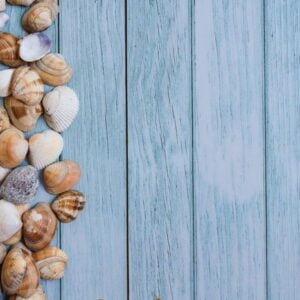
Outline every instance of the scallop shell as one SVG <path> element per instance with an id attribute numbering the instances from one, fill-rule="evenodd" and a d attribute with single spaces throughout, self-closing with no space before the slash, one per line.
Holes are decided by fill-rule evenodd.
<path id="1" fill-rule="evenodd" d="M 73 190 L 60 194 L 56 199 L 51 205 L 52 209 L 55 213 L 59 220 L 64 223 L 68 223 L 76 219 L 78 215 L 84 208 L 86 200 L 85 199 L 84 194 L 78 191 Z"/>
<path id="2" fill-rule="evenodd" d="M 9 117 L 5 108 L 1 105 L 0 108 L 0 133 L 9 128 L 10 126 L 10 124 Z"/>
<path id="3" fill-rule="evenodd" d="M 42 113 L 42 107 L 40 103 L 35 104 L 30 106 L 23 103 L 22 101 L 18 100 L 12 96 L 5 98 L 5 107 L 9 116 L 11 121 L 15 127 L 23 131 L 29 131 L 33 129 L 36 125 L 38 119 Z"/>
<path id="4" fill-rule="evenodd" d="M 6 248 L 4 244 L 0 244 L 0 263 L 1 265 L 7 253 Z"/>
<path id="5" fill-rule="evenodd" d="M 11 93 L 11 91 L 10 86 L 13 74 L 15 70 L 16 69 L 5 69 L 7 70 L 0 71 L 0 97 L 6 97 L 10 95 Z"/>
<path id="6" fill-rule="evenodd" d="M 46 300 L 46 295 L 41 285 L 39 285 L 39 286 L 32 296 L 28 297 L 30 298 L 25 298 L 18 296 L 15 295 L 8 298 L 10 299 L 7 300 Z"/>
<path id="7" fill-rule="evenodd" d="M 23 223 L 23 227 L 22 231 L 24 240 L 26 246 L 33 251 L 37 251 L 47 247 L 50 243 L 55 233 L 57 222 L 56 217 L 47 203 L 39 203 L 33 208 L 25 212 L 22 217 Z"/>
<path id="8" fill-rule="evenodd" d="M 58 54 L 50 53 L 45 56 L 40 60 L 31 64 L 31 67 L 37 71 L 42 79 L 44 83 L 54 86 L 62 85 L 70 81 L 71 77 L 72 77 L 73 71 L 62 55 Z"/>
<path id="9" fill-rule="evenodd" d="M 22 20 L 22 24 L 26 31 L 31 32 L 35 32 L 42 31 L 46 29 L 51 26 L 57 16 L 59 11 L 58 6 L 55 1 L 39 1 L 28 9 L 23 16 Z"/>
<path id="10" fill-rule="evenodd" d="M 20 5 L 25 6 L 29 6 L 36 0 L 7 0 L 7 2 L 13 5 Z"/>
<path id="11" fill-rule="evenodd" d="M 7 168 L 13 168 L 19 165 L 25 158 L 28 151 L 28 142 L 24 138 L 24 136 L 22 132 L 18 130 L 13 128 L 9 128 L 0 134 L 0 166 Z"/>
<path id="12" fill-rule="evenodd" d="M 33 258 L 35 259 L 37 267 L 38 267 L 42 279 L 51 280 L 59 279 L 63 277 L 65 268 L 68 260 L 68 258 L 64 251 L 55 247 L 53 247 L 49 246 L 33 254 Z"/>
<path id="13" fill-rule="evenodd" d="M 57 162 L 45 168 L 43 174 L 44 181 L 46 189 L 49 193 L 55 194 L 59 194 L 69 190 L 79 181 L 80 177 L 80 166 L 74 161 L 68 160 Z"/>
<path id="14" fill-rule="evenodd" d="M 47 130 L 43 132 L 32 136 L 31 136 L 29 140 L 29 159 L 31 164 L 38 169 L 42 169 L 48 165 L 52 163 L 58 159 L 63 149 L 63 139 L 61 135 L 56 132 L 52 130 Z"/>
<path id="15" fill-rule="evenodd" d="M 18 38 L 15 36 L 9 33 L 2 32 L 1 34 L 0 32 L 0 62 L 6 65 L 13 67 L 17 67 L 22 65 L 25 63 L 20 59 L 19 54 L 19 49 Z"/>
<path id="16" fill-rule="evenodd" d="M 28 105 L 33 105 L 41 102 L 44 95 L 44 86 L 42 81 L 38 73 L 31 68 L 27 66 L 24 66 L 17 68 L 13 75 L 11 86 L 12 95 L 23 102 Z"/>
<path id="17" fill-rule="evenodd" d="M 47 123 L 51 128 L 59 132 L 66 130 L 71 124 L 75 118 L 79 110 L 79 102 L 78 98 L 76 94 L 73 90 L 65 86 L 61 86 L 56 88 L 45 96 L 42 102 L 44 110 L 44 116 Z"/>

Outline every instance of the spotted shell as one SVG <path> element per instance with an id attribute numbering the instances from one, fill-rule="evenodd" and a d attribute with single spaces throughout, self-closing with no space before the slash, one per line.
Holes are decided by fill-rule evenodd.
<path id="1" fill-rule="evenodd" d="M 5 0 L 9 3 L 13 5 L 20 5 L 25 6 L 29 6 L 36 0 Z"/>
<path id="2" fill-rule="evenodd" d="M 9 117 L 5 108 L 1 104 L 0 109 L 0 133 L 9 128 L 10 126 L 10 124 Z"/>
<path id="3" fill-rule="evenodd" d="M 19 56 L 19 49 L 18 38 L 12 34 L 10 33 L 9 33 L 4 32 L 0 33 L 0 62 L 6 65 L 13 67 L 17 67 L 23 65 L 25 62 L 22 61 Z"/>

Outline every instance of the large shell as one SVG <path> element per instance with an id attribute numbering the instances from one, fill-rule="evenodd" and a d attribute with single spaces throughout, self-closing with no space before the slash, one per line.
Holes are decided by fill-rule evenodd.
<path id="1" fill-rule="evenodd" d="M 58 6 L 55 1 L 41 1 L 34 4 L 28 9 L 23 16 L 22 20 L 22 24 L 26 31 L 31 32 L 37 32 L 42 31 L 50 27 L 57 16 L 58 12 Z"/>
<path id="2" fill-rule="evenodd" d="M 63 149 L 63 139 L 61 135 L 54 131 L 50 130 L 43 131 L 44 132 L 31 136 L 29 140 L 29 159 L 31 164 L 38 169 L 43 169 L 43 168 L 57 160 Z"/>
<path id="3" fill-rule="evenodd" d="M 18 296 L 14 295 L 9 297 L 8 300 L 46 300 L 46 295 L 44 291 L 43 292 L 43 288 L 40 284 L 39 286 L 32 296 L 28 297 L 30 298 L 25 298 Z"/>
<path id="4" fill-rule="evenodd" d="M 63 277 L 65 268 L 68 260 L 68 258 L 64 251 L 55 247 L 53 247 L 49 246 L 33 254 L 33 258 L 35 259 L 37 267 L 38 267 L 42 279 L 50 280 L 59 279 Z"/>
<path id="5" fill-rule="evenodd" d="M 54 235 L 56 229 L 57 221 L 56 217 L 47 203 L 39 203 L 33 208 L 25 212 L 22 217 L 23 223 L 23 228 L 22 230 L 24 241 L 27 247 L 32 250 L 35 251 L 41 250 L 49 245 Z"/>
<path id="6" fill-rule="evenodd" d="M 27 66 L 22 66 L 15 70 L 14 74 L 12 79 L 11 86 L 12 95 L 23 102 L 28 105 L 33 105 L 41 102 L 44 95 L 44 86 L 42 81 L 38 73 L 31 68 Z"/>
<path id="7" fill-rule="evenodd" d="M 55 194 L 59 194 L 69 190 L 79 181 L 80 177 L 80 166 L 74 161 L 68 160 L 57 162 L 51 165 L 44 169 L 43 176 L 46 189 L 49 193 Z"/>
<path id="8" fill-rule="evenodd" d="M 6 97 L 10 95 L 11 93 L 11 91 L 10 86 L 13 74 L 15 70 L 16 69 L 8 69 L 0 71 L 0 97 Z"/>
<path id="9" fill-rule="evenodd" d="M 11 126 L 10 124 L 9 117 L 5 108 L 1 105 L 0 108 L 0 133 L 7 129 Z"/>
<path id="10" fill-rule="evenodd" d="M 78 98 L 76 94 L 73 90 L 65 86 L 61 86 L 56 88 L 45 96 L 43 100 L 44 116 L 48 125 L 53 129 L 59 132 L 66 130 L 71 124 L 75 118 L 78 112 L 79 108 L 79 102 Z"/>
<path id="11" fill-rule="evenodd" d="M 68 223 L 76 219 L 78 215 L 84 208 L 86 200 L 85 199 L 84 194 L 78 191 L 73 190 L 60 194 L 56 199 L 51 205 L 52 209 L 55 213 L 59 220 L 64 223 Z"/>
<path id="12" fill-rule="evenodd" d="M 18 130 L 13 128 L 9 128 L 0 134 L 0 166 L 7 168 L 13 168 L 20 164 L 25 158 L 28 151 L 28 142 L 24 138 L 24 136 L 22 132 Z"/>
<path id="13" fill-rule="evenodd" d="M 20 59 L 19 54 L 19 49 L 18 38 L 12 34 L 3 32 L 1 33 L 0 34 L 0 62 L 9 66 L 13 67 L 17 67 L 22 65 L 25 63 Z"/>
<path id="14" fill-rule="evenodd" d="M 6 248 L 4 244 L 0 244 L 0 263 L 1 265 L 7 253 Z"/>
<path id="15" fill-rule="evenodd" d="M 19 167 L 13 170 L 6 178 L 1 186 L 0 190 L 0 194 L 3 199 L 11 202 L 15 204 L 25 204 L 30 203 L 36 194 L 39 184 L 38 178 L 38 174 L 37 170 L 33 167 L 28 165 L 29 166 Z"/>
<path id="16" fill-rule="evenodd" d="M 7 2 L 13 5 L 20 5 L 25 6 L 29 6 L 36 0 L 7 0 Z"/>
<path id="17" fill-rule="evenodd" d="M 29 131 L 33 129 L 36 125 L 36 123 L 38 119 L 42 113 L 42 107 L 40 103 L 38 103 L 34 105 L 27 105 L 12 96 L 5 98 L 5 107 L 9 116 L 11 121 L 15 127 L 23 131 Z"/>
<path id="18" fill-rule="evenodd" d="M 37 71 L 42 79 L 44 83 L 51 85 L 56 86 L 62 85 L 68 82 L 71 78 L 73 73 L 72 69 L 69 65 L 65 60 L 63 56 L 59 54 L 50 53 L 45 56 L 40 60 L 31 64 L 31 67 Z"/>

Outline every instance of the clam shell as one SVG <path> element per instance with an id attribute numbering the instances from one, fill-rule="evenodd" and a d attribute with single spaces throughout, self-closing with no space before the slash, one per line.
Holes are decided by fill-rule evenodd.
<path id="1" fill-rule="evenodd" d="M 24 61 L 21 60 L 19 56 L 19 49 L 18 38 L 15 36 L 9 33 L 2 32 L 1 34 L 0 32 L 0 62 L 4 64 L 12 67 L 16 67 L 20 66 L 24 64 Z"/>
<path id="2" fill-rule="evenodd" d="M 15 70 L 16 69 L 5 69 L 7 70 L 0 71 L 0 97 L 6 97 L 10 95 L 11 93 L 11 91 L 10 86 L 13 74 Z"/>
<path id="3" fill-rule="evenodd" d="M 32 165 L 38 169 L 42 169 L 48 165 L 52 163 L 58 159 L 63 149 L 63 139 L 61 135 L 56 132 L 52 130 L 47 130 L 43 132 L 32 136 L 31 136 L 29 140 L 29 160 Z"/>
<path id="4" fill-rule="evenodd" d="M 14 74 L 12 79 L 11 86 L 12 95 L 23 102 L 28 105 L 34 105 L 41 102 L 44 95 L 44 86 L 42 81 L 40 77 L 36 71 L 27 66 L 22 66 L 15 70 Z"/>
<path id="5" fill-rule="evenodd" d="M 20 5 L 25 6 L 29 6 L 36 0 L 7 0 L 7 2 L 13 5 Z"/>
<path id="6" fill-rule="evenodd" d="M 10 299 L 7 300 L 46 300 L 46 295 L 41 285 L 39 285 L 39 286 L 32 296 L 28 297 L 30 298 L 25 298 L 18 296 L 15 295 L 8 298 Z"/>
<path id="7" fill-rule="evenodd" d="M 38 174 L 37 170 L 33 167 L 28 165 L 29 166 L 19 167 L 10 172 L 10 173 L 6 178 L 1 186 L 0 190 L 0 194 L 2 198 L 6 200 L 15 204 L 25 204 L 30 203 L 36 194 L 39 184 L 38 178 Z"/>
<path id="8" fill-rule="evenodd" d="M 42 102 L 44 110 L 44 116 L 46 121 L 49 126 L 56 131 L 61 132 L 67 129 L 71 124 L 75 118 L 79 110 L 79 102 L 78 98 L 76 94 L 73 90 L 65 86 L 61 86 L 56 88 L 45 96 Z"/>
<path id="9" fill-rule="evenodd" d="M 59 279 L 63 277 L 65 268 L 68 260 L 68 258 L 64 251 L 55 247 L 53 247 L 49 246 L 33 254 L 33 258 L 35 259 L 37 267 L 38 267 L 42 279 L 51 280 Z"/>
<path id="10" fill-rule="evenodd" d="M 79 181 L 80 177 L 80 166 L 74 161 L 68 160 L 57 162 L 45 168 L 43 173 L 43 177 L 46 189 L 50 193 L 55 194 L 59 194 L 69 190 Z"/>
<path id="11" fill-rule="evenodd" d="M 25 244 L 29 249 L 33 251 L 37 251 L 43 249 L 49 245 L 54 236 L 57 224 L 57 220 L 48 203 L 39 203 L 33 208 L 25 212 L 22 217 L 23 223 L 23 227 L 22 231 Z"/>
<path id="12" fill-rule="evenodd" d="M 24 136 L 22 132 L 18 130 L 13 128 L 9 128 L 4 131 L 0 134 L 0 166 L 7 168 L 13 168 L 20 164 L 25 158 L 28 151 L 28 142 L 24 138 Z"/>
<path id="13" fill-rule="evenodd" d="M 0 108 L 0 133 L 9 128 L 10 126 L 10 124 L 9 117 L 5 108 L 1 105 Z"/>
<path id="14" fill-rule="evenodd" d="M 59 54 L 49 53 L 40 60 L 31 64 L 31 67 L 37 71 L 42 79 L 44 83 L 54 86 L 62 85 L 70 81 L 73 73 L 72 69 L 69 65 L 65 60 L 63 56 Z"/>
<path id="15" fill-rule="evenodd" d="M 78 215 L 84 208 L 86 200 L 85 199 L 84 194 L 78 191 L 73 190 L 60 194 L 54 201 L 51 206 L 57 217 L 60 221 L 64 223 L 68 223 L 76 219 Z"/>
<path id="16" fill-rule="evenodd" d="M 6 248 L 4 244 L 0 244 L 0 263 L 1 265 L 7 253 Z"/>
<path id="17" fill-rule="evenodd" d="M 29 131 L 33 129 L 36 125 L 36 123 L 38 119 L 42 113 L 42 107 L 40 103 L 35 104 L 30 106 L 25 104 L 21 101 L 17 99 L 12 96 L 5 98 L 5 107 L 9 116 L 11 121 L 15 127 L 23 131 Z"/>

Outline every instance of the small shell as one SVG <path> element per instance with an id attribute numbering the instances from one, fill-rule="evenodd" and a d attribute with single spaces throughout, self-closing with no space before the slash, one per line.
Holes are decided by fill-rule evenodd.
<path id="1" fill-rule="evenodd" d="M 16 69 L 5 69 L 7 70 L 0 71 L 0 97 L 6 97 L 10 95 L 11 93 L 11 91 L 10 86 L 13 74 L 15 70 Z"/>
<path id="2" fill-rule="evenodd" d="M 0 244 L 0 263 L 1 265 L 7 253 L 6 248 L 4 244 Z"/>
<path id="3" fill-rule="evenodd" d="M 40 60 L 31 64 L 31 67 L 37 71 L 42 79 L 44 83 L 54 86 L 62 85 L 70 81 L 73 73 L 72 69 L 65 60 L 63 56 L 59 54 L 50 53 L 45 56 Z"/>
<path id="4" fill-rule="evenodd" d="M 4 107 L 1 104 L 0 109 L 0 133 L 9 128 L 10 126 L 9 116 L 8 115 Z"/>
<path id="5" fill-rule="evenodd" d="M 55 213 L 59 220 L 64 223 L 68 223 L 76 219 L 80 211 L 82 211 L 84 208 L 86 200 L 85 199 L 84 194 L 78 191 L 72 190 L 74 191 L 70 191 L 63 193 L 57 197 L 55 201 L 51 204 L 52 209 Z"/>
<path id="6" fill-rule="evenodd" d="M 44 181 L 46 189 L 49 193 L 55 194 L 59 194 L 69 190 L 79 181 L 80 177 L 80 166 L 74 161 L 68 160 L 57 162 L 45 168 L 43 174 Z"/>
<path id="7" fill-rule="evenodd" d="M 43 100 L 44 116 L 48 125 L 56 131 L 61 132 L 67 129 L 71 124 L 75 118 L 78 112 L 79 108 L 79 102 L 78 98 L 76 94 L 73 90 L 65 86 L 61 86 L 56 88 L 45 96 Z"/>
<path id="8" fill-rule="evenodd" d="M 49 246 L 33 254 L 33 258 L 35 259 L 37 267 L 38 267 L 42 279 L 51 280 L 59 279 L 63 277 L 65 268 L 68 260 L 68 258 L 64 251 L 55 247 L 53 247 Z"/>
<path id="9" fill-rule="evenodd" d="M 18 38 L 15 36 L 9 33 L 2 32 L 1 34 L 0 32 L 0 62 L 9 66 L 13 67 L 17 67 L 22 65 L 25 63 L 20 59 L 19 54 L 19 49 Z"/>
<path id="10" fill-rule="evenodd" d="M 40 77 L 36 71 L 27 66 L 22 66 L 15 70 L 14 74 L 12 79 L 11 86 L 12 95 L 23 102 L 28 105 L 33 105 L 41 102 L 44 95 L 44 86 L 42 81 Z"/>
<path id="11" fill-rule="evenodd" d="M 1 14 L 0 12 L 0 28 L 3 28 L 9 19 L 10 18 L 8 14 L 2 12 Z"/>
<path id="12" fill-rule="evenodd" d="M 33 167 L 28 165 L 29 166 L 19 167 L 10 172 L 10 173 L 6 178 L 3 183 L 0 189 L 0 195 L 5 199 L 15 204 L 25 204 L 30 203 L 36 194 L 39 184 L 38 178 L 38 174 L 37 170 Z"/>
<path id="13" fill-rule="evenodd" d="M 12 96 L 5 98 L 5 107 L 9 116 L 11 121 L 15 127 L 23 131 L 29 131 L 33 129 L 36 125 L 36 123 L 38 119 L 42 113 L 42 107 L 40 103 L 35 104 L 30 106 L 23 103 L 22 101 L 18 100 Z"/>
<path id="14" fill-rule="evenodd" d="M 22 230 L 24 241 L 27 247 L 33 251 L 37 251 L 47 247 L 50 243 L 54 235 L 56 228 L 57 222 L 56 217 L 47 203 L 39 203 L 33 208 L 25 212 L 22 217 L 23 223 L 23 228 Z"/>
<path id="15" fill-rule="evenodd" d="M 42 169 L 48 165 L 52 163 L 58 159 L 63 149 L 63 139 L 61 135 L 54 131 L 50 130 L 43 131 L 44 132 L 31 136 L 29 140 L 29 159 L 31 164 L 38 169 Z"/>
<path id="16" fill-rule="evenodd" d="M 22 24 L 26 31 L 31 32 L 35 32 L 42 31 L 46 29 L 51 26 L 58 14 L 58 6 L 55 1 L 39 1 L 38 3 L 34 4 L 27 10 L 23 16 L 22 20 Z"/>
<path id="17" fill-rule="evenodd" d="M 25 6 L 29 6 L 36 0 L 7 0 L 7 2 L 13 5 L 20 5 Z"/>
<path id="18" fill-rule="evenodd" d="M 13 128 L 9 128 L 0 134 L 0 166 L 7 168 L 13 168 L 19 165 L 25 158 L 28 151 L 28 142 L 24 138 L 24 136 L 22 132 L 18 130 Z"/>

